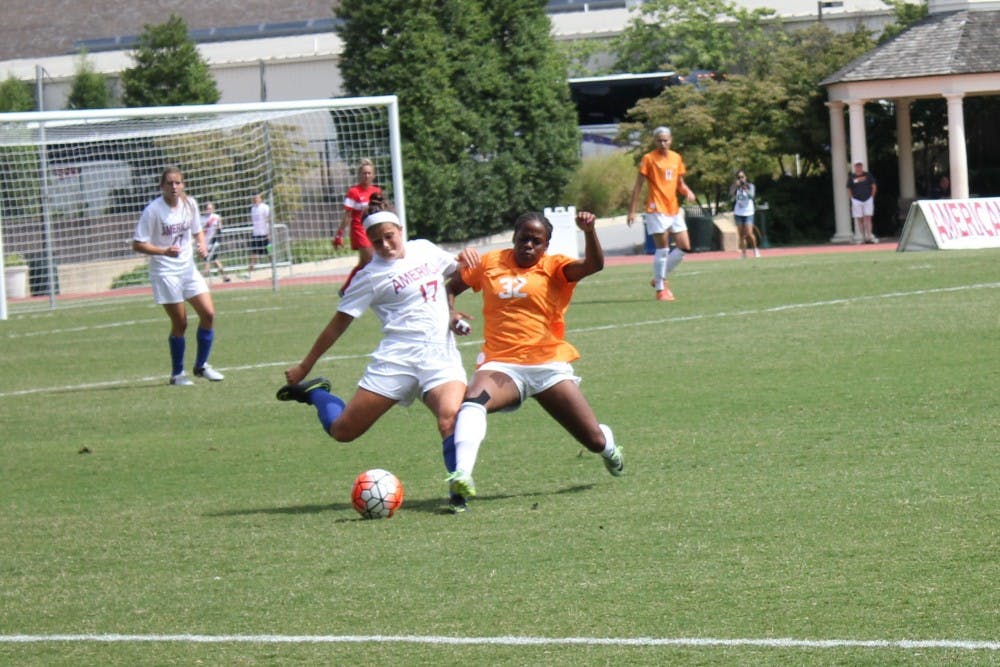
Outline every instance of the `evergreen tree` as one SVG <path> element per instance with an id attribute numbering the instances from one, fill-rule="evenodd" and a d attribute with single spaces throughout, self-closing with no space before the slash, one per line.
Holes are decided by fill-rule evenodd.
<path id="1" fill-rule="evenodd" d="M 506 229 L 518 213 L 554 204 L 578 159 L 578 135 L 563 62 L 554 48 L 543 0 L 511 0 L 503 4 L 481 0 L 388 0 L 378 3 L 343 0 L 336 13 L 344 21 L 338 31 L 345 43 L 341 70 L 345 86 L 351 95 L 396 94 L 399 98 L 410 234 L 445 240 L 457 240 Z"/>
<path id="2" fill-rule="evenodd" d="M 68 108 L 73 109 L 100 109 L 109 107 L 111 100 L 110 89 L 106 77 L 96 72 L 92 64 L 87 57 L 86 52 L 81 52 L 77 65 L 70 93 L 67 100 Z"/>
<path id="3" fill-rule="evenodd" d="M 131 56 L 135 62 L 135 66 L 122 72 L 123 102 L 127 107 L 165 106 L 197 104 L 213 104 L 219 100 L 220 95 L 207 63 L 201 56 L 195 43 L 190 39 L 185 22 L 178 16 L 172 15 L 166 23 L 157 25 L 146 25 Z"/>
<path id="4" fill-rule="evenodd" d="M 7 79 L 0 84 L 0 112 L 13 112 L 32 111 L 36 109 L 36 103 L 34 93 L 31 84 L 9 75 Z"/>

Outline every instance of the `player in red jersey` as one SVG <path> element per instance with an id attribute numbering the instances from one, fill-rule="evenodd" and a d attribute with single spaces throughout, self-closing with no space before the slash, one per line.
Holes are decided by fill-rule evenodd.
<path id="1" fill-rule="evenodd" d="M 382 194 L 381 188 L 374 184 L 375 168 L 371 160 L 363 159 L 359 162 L 358 173 L 358 183 L 350 188 L 345 196 L 344 205 L 345 214 L 332 241 L 334 248 L 342 248 L 344 244 L 344 230 L 350 225 L 350 240 L 351 248 L 358 251 L 358 262 L 338 292 L 343 296 L 356 273 L 371 261 L 374 255 L 372 243 L 368 238 L 362 222 L 362 217 L 373 194 Z"/>

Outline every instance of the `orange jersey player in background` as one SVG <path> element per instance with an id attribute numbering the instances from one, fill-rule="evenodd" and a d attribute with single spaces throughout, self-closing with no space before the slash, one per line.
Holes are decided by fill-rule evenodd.
<path id="1" fill-rule="evenodd" d="M 673 301 L 675 297 L 665 278 L 682 262 L 685 253 L 691 250 L 690 239 L 683 212 L 679 205 L 678 193 L 683 194 L 688 202 L 694 202 L 696 198 L 692 190 L 685 182 L 686 167 L 680 154 L 671 150 L 673 132 L 667 127 L 659 127 L 652 131 L 657 147 L 644 155 L 641 160 L 632 193 L 627 221 L 629 227 L 634 223 L 641 190 L 646 186 L 647 196 L 643 219 L 646 232 L 654 240 L 653 277 L 651 283 L 655 290 L 657 301 Z"/>

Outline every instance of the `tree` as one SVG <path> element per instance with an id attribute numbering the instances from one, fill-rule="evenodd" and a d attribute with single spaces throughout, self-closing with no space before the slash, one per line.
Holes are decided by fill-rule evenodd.
<path id="1" fill-rule="evenodd" d="M 887 25 L 879 39 L 879 43 L 883 43 L 893 38 L 908 28 L 914 23 L 924 18 L 928 15 L 928 9 L 926 1 L 914 3 L 909 3 L 904 0 L 885 0 L 885 2 L 893 7 L 893 12 L 895 19 L 894 23 Z"/>
<path id="2" fill-rule="evenodd" d="M 761 8 L 749 11 L 726 0 L 646 0 L 641 4 L 639 12 L 616 40 L 617 66 L 619 70 L 637 72 L 676 69 L 684 71 L 700 69 L 722 72 L 728 72 L 731 65 L 737 65 L 736 71 L 748 71 L 764 51 L 757 47 L 765 37 L 762 21 L 774 14 L 774 10 Z"/>
<path id="3" fill-rule="evenodd" d="M 563 60 L 556 54 L 542 0 L 511 0 L 503 4 L 481 0 L 389 0 L 378 3 L 344 0 L 336 11 L 343 22 L 337 30 L 345 44 L 341 70 L 345 87 L 352 95 L 395 94 L 399 97 L 410 232 L 445 240 L 459 240 L 507 228 L 518 213 L 550 204 L 562 189 L 578 159 L 578 133 Z"/>
<path id="4" fill-rule="evenodd" d="M 18 79 L 10 74 L 7 79 L 0 84 L 0 112 L 15 112 L 32 111 L 36 109 L 36 102 L 33 89 L 30 83 Z"/>
<path id="5" fill-rule="evenodd" d="M 146 25 L 131 56 L 135 62 L 135 66 L 122 72 L 123 103 L 128 107 L 162 106 L 200 104 L 213 104 L 219 100 L 220 95 L 207 63 L 201 56 L 194 42 L 190 39 L 185 22 L 178 16 L 172 15 L 166 23 L 158 25 Z"/>
<path id="6" fill-rule="evenodd" d="M 100 109 L 110 107 L 111 93 L 106 77 L 96 72 L 92 64 L 87 57 L 86 51 L 82 51 L 80 54 L 70 92 L 67 100 L 68 108 L 73 109 Z"/>
<path id="7" fill-rule="evenodd" d="M 874 45 L 870 33 L 862 27 L 849 34 L 837 34 L 820 24 L 788 34 L 776 28 L 766 30 L 762 24 L 766 11 L 748 12 L 724 0 L 653 0 L 643 3 L 642 15 L 621 36 L 620 62 L 650 66 L 649 55 L 673 54 L 677 64 L 731 74 L 722 86 L 738 83 L 738 89 L 730 93 L 742 104 L 746 104 L 744 117 L 764 99 L 768 105 L 758 111 L 768 123 L 748 129 L 744 120 L 732 114 L 733 108 L 714 101 L 726 97 L 716 87 L 699 85 L 682 95 L 705 113 L 720 114 L 704 121 L 687 114 L 694 129 L 710 122 L 713 134 L 705 137 L 708 162 L 703 165 L 709 185 L 716 185 L 723 174 L 714 163 L 715 149 L 723 144 L 760 146 L 769 152 L 759 156 L 743 156 L 739 164 L 753 177 L 787 172 L 785 159 L 797 155 L 803 175 L 823 170 L 829 158 L 829 115 L 825 105 L 825 93 L 818 82 Z M 683 111 L 670 101 L 680 93 L 664 91 L 665 104 L 648 106 L 637 118 L 647 131 L 658 125 L 676 123 L 673 110 Z M 697 133 L 688 133 L 686 123 L 677 138 L 689 143 Z M 745 80 L 733 73 L 745 73 Z"/>
<path id="8" fill-rule="evenodd" d="M 840 34 L 831 31 L 820 23 L 796 32 L 773 52 L 772 80 L 780 84 L 785 91 L 784 116 L 776 130 L 776 156 L 799 155 L 803 174 L 825 169 L 829 160 L 829 113 L 825 105 L 827 100 L 825 89 L 819 86 L 819 82 L 874 46 L 870 32 L 861 27 L 850 33 Z"/>

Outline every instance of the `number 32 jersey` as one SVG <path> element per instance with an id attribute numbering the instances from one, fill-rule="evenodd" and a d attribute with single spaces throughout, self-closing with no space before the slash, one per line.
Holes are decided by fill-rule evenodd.
<path id="1" fill-rule="evenodd" d="M 566 280 L 563 269 L 573 259 L 564 255 L 545 255 L 531 268 L 522 268 L 516 264 L 512 248 L 486 253 L 477 267 L 461 269 L 462 280 L 472 289 L 483 294 L 483 324 L 485 341 L 477 364 L 493 361 L 526 365 L 573 361 L 579 357 L 577 350 L 565 340 L 565 313 L 568 308 L 576 284 Z"/>

